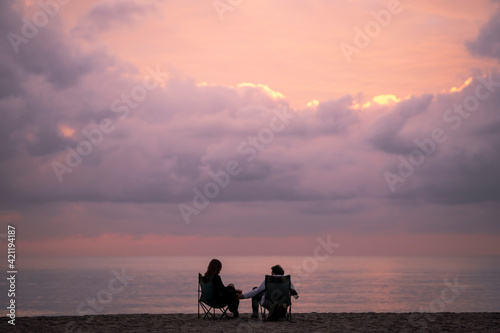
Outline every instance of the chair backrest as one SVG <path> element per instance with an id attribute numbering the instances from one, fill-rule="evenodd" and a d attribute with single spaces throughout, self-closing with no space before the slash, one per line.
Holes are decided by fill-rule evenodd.
<path id="1" fill-rule="evenodd" d="M 290 295 L 291 281 L 290 275 L 284 276 L 276 276 L 266 275 L 265 279 L 265 283 L 266 291 L 265 298 L 266 302 L 270 302 L 276 304 L 284 304 L 290 305 L 291 303 Z"/>
<path id="2" fill-rule="evenodd" d="M 199 273 L 199 283 L 201 294 L 199 298 L 199 300 L 209 305 L 215 303 L 216 297 L 214 290 L 213 279 L 213 277 L 205 277 L 200 274 L 202 273 Z"/>

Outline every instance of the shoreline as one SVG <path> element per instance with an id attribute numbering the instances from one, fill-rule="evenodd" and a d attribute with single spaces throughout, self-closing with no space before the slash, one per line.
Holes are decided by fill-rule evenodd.
<path id="1" fill-rule="evenodd" d="M 14 325 L 5 324 L 9 332 L 158 332 L 260 332 L 264 331 L 281 332 L 500 332 L 500 312 L 462 312 L 458 313 L 450 312 L 422 313 L 417 312 L 405 313 L 376 313 L 372 312 L 358 313 L 292 313 L 292 321 L 268 322 L 250 318 L 250 313 L 241 313 L 240 318 L 219 320 L 198 319 L 196 313 L 192 314 L 117 314 L 105 315 L 17 317 Z"/>

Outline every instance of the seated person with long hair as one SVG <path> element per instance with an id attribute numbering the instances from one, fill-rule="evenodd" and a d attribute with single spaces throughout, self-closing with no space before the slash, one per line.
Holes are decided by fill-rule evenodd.
<path id="1" fill-rule="evenodd" d="M 222 306 L 228 305 L 228 310 L 233 314 L 233 318 L 239 317 L 238 307 L 239 305 L 239 294 L 241 294 L 241 290 L 236 290 L 233 284 L 228 284 L 226 287 L 222 282 L 220 275 L 219 275 L 222 269 L 222 263 L 217 259 L 212 259 L 210 262 L 204 275 L 205 279 L 212 278 L 213 280 L 214 292 L 217 297 L 218 303 Z"/>

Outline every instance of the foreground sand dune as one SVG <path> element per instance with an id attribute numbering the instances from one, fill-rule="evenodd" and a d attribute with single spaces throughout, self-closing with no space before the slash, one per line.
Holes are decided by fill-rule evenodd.
<path id="1" fill-rule="evenodd" d="M 197 319 L 197 314 L 136 314 L 84 316 L 36 317 L 23 317 L 17 318 L 15 327 L 8 324 L 7 332 L 454 332 L 500 332 L 500 313 L 349 313 L 294 313 L 291 322 L 264 322 L 250 318 L 249 314 L 241 314 L 241 318 L 228 320 L 207 320 Z"/>

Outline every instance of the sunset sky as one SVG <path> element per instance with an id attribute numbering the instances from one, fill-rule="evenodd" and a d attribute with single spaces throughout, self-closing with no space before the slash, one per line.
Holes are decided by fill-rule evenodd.
<path id="1" fill-rule="evenodd" d="M 0 237 L 5 235 L 8 224 L 16 225 L 20 255 L 286 255 L 313 255 L 318 237 L 339 243 L 338 255 L 500 255 L 500 2 L 491 0 L 464 1 L 292 0 L 148 1 L 44 0 L 40 1 L 0 1 L 0 190 Z"/>

